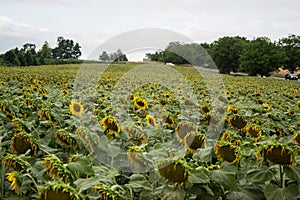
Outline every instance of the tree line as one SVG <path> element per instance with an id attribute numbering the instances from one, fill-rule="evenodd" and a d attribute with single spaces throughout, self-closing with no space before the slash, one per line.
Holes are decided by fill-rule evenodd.
<path id="1" fill-rule="evenodd" d="M 52 49 L 47 41 L 45 41 L 40 50 L 36 51 L 36 45 L 31 43 L 27 43 L 22 46 L 22 48 L 16 48 L 9 50 L 3 54 L 0 55 L 0 65 L 5 66 L 34 66 L 48 64 L 59 64 L 78 63 L 83 62 L 77 59 L 81 56 L 81 52 L 79 43 L 75 43 L 72 39 L 66 39 L 60 35 L 57 39 L 57 46 Z"/>
<path id="2" fill-rule="evenodd" d="M 290 35 L 288 37 L 284 37 L 278 40 L 273 42 L 268 37 L 260 37 L 250 40 L 249 40 L 244 37 L 237 36 L 231 37 L 227 36 L 220 38 L 216 41 L 212 42 L 211 44 L 205 43 L 197 44 L 199 43 L 188 44 L 176 42 L 172 42 L 162 51 L 147 54 L 145 55 L 153 61 L 167 62 L 171 62 L 175 64 L 189 64 L 198 65 L 206 67 L 212 67 L 215 63 L 221 74 L 230 74 L 230 72 L 244 71 L 250 75 L 254 75 L 269 76 L 271 72 L 276 70 L 280 67 L 287 69 L 292 73 L 300 67 L 300 36 Z"/>

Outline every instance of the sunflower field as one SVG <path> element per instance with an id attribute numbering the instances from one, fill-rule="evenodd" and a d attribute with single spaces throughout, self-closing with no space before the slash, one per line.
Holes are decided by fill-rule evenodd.
<path id="1" fill-rule="evenodd" d="M 300 134 L 300 82 L 267 78 L 222 75 L 208 71 L 200 72 L 192 67 L 169 67 L 159 64 L 126 63 L 128 64 L 92 65 L 60 65 L 32 67 L 0 67 L 0 156 L 1 162 L 0 175 L 0 199 L 14 200 L 25 199 L 60 200 L 89 200 L 102 199 L 106 200 L 147 199 L 172 200 L 195 199 L 217 199 L 291 200 L 300 198 L 300 158 L 299 154 Z"/>

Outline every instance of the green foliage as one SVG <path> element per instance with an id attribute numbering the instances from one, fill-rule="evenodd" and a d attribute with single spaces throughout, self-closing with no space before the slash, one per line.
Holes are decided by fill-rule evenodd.
<path id="1" fill-rule="evenodd" d="M 300 68 L 300 36 L 297 36 L 293 34 L 279 40 L 279 45 L 283 47 L 284 50 L 287 57 L 287 61 L 286 59 L 284 66 L 286 70 L 287 68 L 292 74 L 299 66 Z"/>
<path id="2" fill-rule="evenodd" d="M 80 57 L 81 56 L 80 45 L 77 43 L 74 44 L 74 41 L 70 39 L 65 39 L 64 37 L 60 36 L 57 39 L 57 44 L 58 46 L 53 49 L 52 50 L 52 57 L 56 59 L 76 59 Z"/>
<path id="3" fill-rule="evenodd" d="M 241 66 L 241 68 L 245 70 L 250 76 L 253 76 L 258 74 L 262 76 L 270 76 L 270 72 L 277 70 L 281 65 L 283 65 L 286 59 L 286 56 L 283 50 L 278 46 L 270 41 L 270 39 L 264 37 L 260 37 L 250 42 L 246 45 L 242 54 L 240 58 Z"/>
<path id="4" fill-rule="evenodd" d="M 221 38 L 213 43 L 211 49 L 210 48 L 210 53 L 221 74 L 230 74 L 231 71 L 235 72 L 239 69 L 240 61 L 240 57 L 245 45 L 248 41 L 244 38 L 238 36 L 234 37 L 227 37 L 229 36 Z"/>

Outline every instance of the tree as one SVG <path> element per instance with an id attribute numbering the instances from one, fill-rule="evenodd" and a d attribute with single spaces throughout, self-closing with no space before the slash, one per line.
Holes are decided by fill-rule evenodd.
<path id="1" fill-rule="evenodd" d="M 50 59 L 51 58 L 51 54 L 52 50 L 49 46 L 49 44 L 46 40 L 43 45 L 39 51 L 38 53 L 39 61 L 40 64 L 46 64 L 46 59 Z"/>
<path id="2" fill-rule="evenodd" d="M 231 71 L 236 72 L 238 69 L 240 65 L 240 57 L 244 47 L 247 42 L 246 38 L 240 37 L 238 36 L 234 37 L 230 37 L 226 36 L 226 37 L 221 38 L 214 42 L 211 47 L 210 49 L 210 53 L 221 74 L 230 74 Z"/>
<path id="3" fill-rule="evenodd" d="M 65 38 L 61 36 L 57 38 L 57 44 L 58 46 L 52 50 L 52 57 L 56 59 L 77 59 L 81 56 L 81 52 L 80 50 L 81 46 L 78 43 L 74 44 L 74 41 L 70 39 L 65 39 Z"/>
<path id="4" fill-rule="evenodd" d="M 20 66 L 21 64 L 18 58 L 18 52 L 19 52 L 18 48 L 14 48 L 16 49 L 12 49 L 4 53 L 3 58 L 4 61 L 7 65 L 12 66 Z"/>
<path id="5" fill-rule="evenodd" d="M 300 68 L 300 36 L 293 35 L 289 35 L 287 38 L 283 38 L 279 40 L 279 43 L 283 48 L 287 57 L 287 59 L 284 65 L 284 68 L 289 70 L 292 74 L 299 66 Z"/>
<path id="6" fill-rule="evenodd" d="M 264 37 L 260 37 L 253 40 L 246 45 L 242 54 L 241 55 L 240 60 L 242 69 L 243 69 L 251 76 L 257 75 L 258 74 L 262 76 L 269 76 L 272 71 L 276 70 L 285 62 L 286 58 L 285 54 L 282 48 L 281 48 L 277 45 L 271 42 L 269 38 Z"/>
<path id="7" fill-rule="evenodd" d="M 127 61 L 128 61 L 128 60 L 125 54 L 122 53 L 121 49 L 116 50 L 118 51 L 109 54 L 109 61 L 112 62 Z"/>
<path id="8" fill-rule="evenodd" d="M 104 50 L 100 56 L 99 54 L 99 59 L 100 61 L 109 62 L 110 60 L 109 54 L 105 51 Z"/>
<path id="9" fill-rule="evenodd" d="M 28 43 L 24 44 L 22 49 L 21 49 L 19 53 L 24 55 L 25 61 L 24 66 L 26 66 L 35 65 L 35 66 L 39 64 L 37 59 L 36 46 L 36 45 L 31 43 Z M 19 56 L 22 57 L 22 55 Z"/>

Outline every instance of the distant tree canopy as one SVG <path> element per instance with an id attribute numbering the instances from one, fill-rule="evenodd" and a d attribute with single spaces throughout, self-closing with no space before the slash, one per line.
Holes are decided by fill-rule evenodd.
<path id="1" fill-rule="evenodd" d="M 283 47 L 284 50 L 287 57 L 286 61 L 284 65 L 284 68 L 289 70 L 293 74 L 295 70 L 300 67 L 300 36 L 292 35 L 288 36 L 279 40 L 279 45 Z"/>
<path id="2" fill-rule="evenodd" d="M 248 41 L 244 38 L 237 36 L 235 37 L 223 37 L 216 41 L 211 45 L 210 51 L 209 51 L 217 67 L 222 74 L 230 74 L 231 70 L 232 71 L 236 73 L 240 65 L 240 56 L 242 52 L 245 45 Z"/>
<path id="3" fill-rule="evenodd" d="M 69 39 L 65 39 L 61 36 L 57 38 L 58 47 L 51 49 L 49 44 L 46 40 L 43 45 L 39 51 L 36 51 L 36 45 L 31 43 L 25 43 L 21 49 L 17 48 L 12 49 L 0 55 L 0 65 L 11 66 L 27 66 L 34 65 L 34 66 L 42 64 L 55 64 L 74 63 L 78 63 L 77 59 L 81 56 L 80 45 Z M 59 60 L 63 58 L 65 60 Z"/>
<path id="4" fill-rule="evenodd" d="M 80 46 L 78 43 L 74 43 L 74 41 L 70 39 L 65 39 L 65 38 L 61 36 L 57 38 L 57 42 L 58 46 L 56 48 L 52 49 L 52 57 L 56 59 L 76 59 L 80 57 L 81 55 Z"/>
<path id="5" fill-rule="evenodd" d="M 211 61 L 210 57 L 205 48 L 203 48 L 201 44 L 194 43 L 190 44 L 188 44 L 177 42 L 171 42 L 166 48 L 165 50 L 151 54 L 152 53 L 147 53 L 146 56 L 153 61 L 165 62 L 166 63 L 170 62 L 176 64 L 187 64 L 200 65 L 204 65 L 210 63 L 211 63 Z M 206 42 L 204 47 L 209 48 L 209 46 Z"/>
<path id="6" fill-rule="evenodd" d="M 240 58 L 241 63 L 240 67 L 246 71 L 249 75 L 256 75 L 258 74 L 262 76 L 269 76 L 271 72 L 276 70 L 284 64 L 287 58 L 284 51 L 283 52 L 283 48 L 271 42 L 269 38 L 264 37 L 260 37 L 253 40 L 246 44 Z"/>
<path id="7" fill-rule="evenodd" d="M 121 49 L 116 50 L 118 51 L 109 54 L 105 51 L 104 51 L 100 54 L 98 59 L 101 61 L 106 62 L 113 62 L 128 61 L 127 57 L 126 56 L 121 50 Z"/>
<path id="8" fill-rule="evenodd" d="M 230 74 L 230 72 L 236 72 L 240 70 L 249 73 L 249 75 L 256 75 L 269 76 L 272 71 L 276 70 L 280 67 L 287 69 L 292 73 L 300 67 L 300 36 L 292 35 L 281 39 L 277 42 L 272 42 L 268 37 L 260 37 L 252 40 L 248 40 L 244 37 L 237 36 L 231 37 L 228 36 L 220 38 L 216 41 L 210 44 L 206 43 L 199 44 L 195 43 L 191 44 L 186 44 L 178 42 L 171 42 L 164 50 L 153 53 L 147 53 L 146 56 L 153 61 L 168 62 L 176 64 L 184 64 L 189 63 L 195 65 L 199 65 L 207 67 L 214 66 L 214 62 L 221 74 Z"/>

